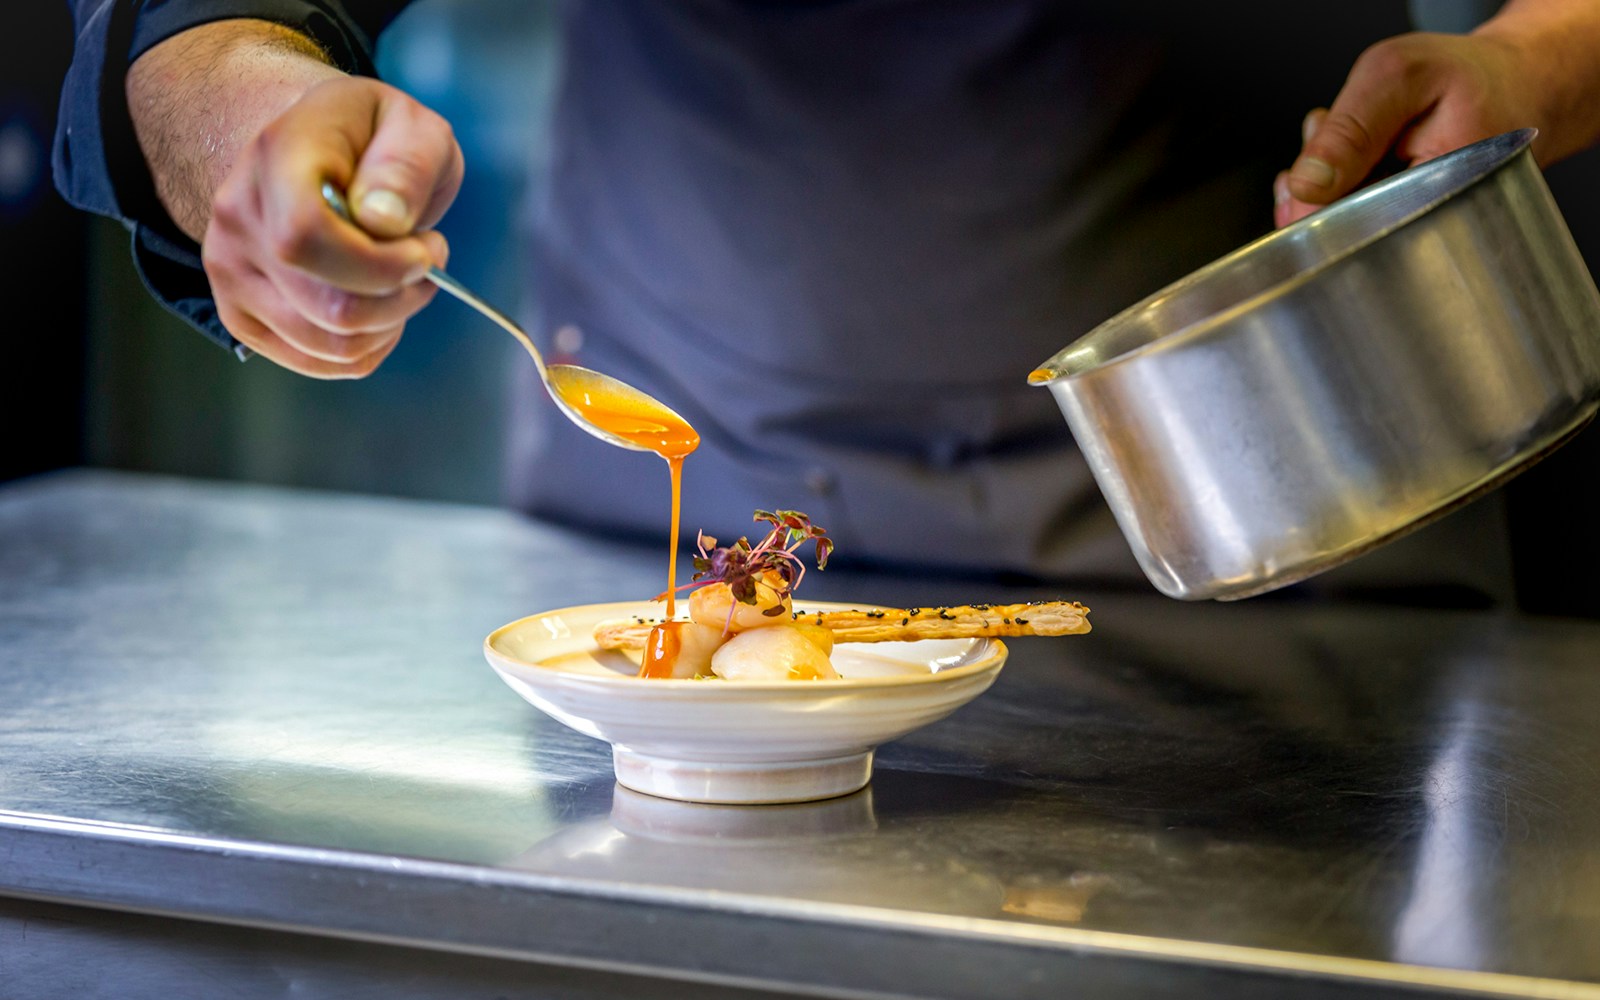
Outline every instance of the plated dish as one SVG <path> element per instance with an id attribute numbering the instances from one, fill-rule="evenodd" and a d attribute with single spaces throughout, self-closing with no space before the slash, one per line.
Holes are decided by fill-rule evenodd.
<path id="1" fill-rule="evenodd" d="M 601 649 L 593 634 L 602 621 L 660 616 L 658 602 L 589 605 L 545 612 L 503 626 L 485 639 L 485 656 L 502 679 L 524 699 L 572 729 L 612 743 L 616 779 L 627 788 L 672 799 L 725 803 L 772 803 L 806 801 L 846 794 L 864 786 L 870 778 L 874 748 L 944 717 L 991 686 L 1008 653 L 1000 639 L 979 638 L 838 645 L 830 658 L 838 679 L 738 681 L 638 678 L 639 662 L 622 651 Z M 809 604 L 796 609 L 815 614 L 859 609 L 847 605 Z"/>
<path id="2" fill-rule="evenodd" d="M 646 603 L 599 604 L 544 612 L 506 625 L 485 639 L 484 655 L 505 682 L 530 703 L 575 730 L 612 743 L 616 779 L 627 788 L 667 798 L 710 803 L 779 803 L 815 800 L 855 792 L 869 781 L 875 747 L 946 716 L 991 686 L 1008 653 L 999 636 L 1076 634 L 1089 631 L 1086 608 L 1072 601 L 925 609 L 796 603 L 792 597 L 806 570 L 796 550 L 812 542 L 818 569 L 825 567 L 833 542 L 800 511 L 757 511 L 754 520 L 772 526 L 756 544 L 743 537 L 726 547 L 700 532 L 693 580 Z M 674 617 L 674 593 L 691 589 L 687 618 Z"/>

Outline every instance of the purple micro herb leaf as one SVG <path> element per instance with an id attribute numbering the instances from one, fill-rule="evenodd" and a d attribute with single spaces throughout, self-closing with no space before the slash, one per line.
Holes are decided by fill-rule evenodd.
<path id="1" fill-rule="evenodd" d="M 756 510 L 753 520 L 773 525 L 768 534 L 753 546 L 745 536 L 728 546 L 718 546 L 716 538 L 702 532 L 697 535 L 697 553 L 693 559 L 695 572 L 690 583 L 678 589 L 693 588 L 719 582 L 727 583 L 733 596 L 739 602 L 756 606 L 758 602 L 757 582 L 771 584 L 780 598 L 789 596 L 802 580 L 806 570 L 796 552 L 806 541 L 814 541 L 817 569 L 824 569 L 834 546 L 825 530 L 813 524 L 805 513 L 789 510 L 768 511 Z M 774 616 L 784 611 L 781 605 L 765 613 Z M 778 582 L 774 585 L 769 576 L 776 576 Z"/>

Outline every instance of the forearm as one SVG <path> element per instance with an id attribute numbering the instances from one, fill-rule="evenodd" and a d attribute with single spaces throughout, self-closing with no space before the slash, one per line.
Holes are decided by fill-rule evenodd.
<path id="1" fill-rule="evenodd" d="M 1519 62 L 1532 77 L 1528 91 L 1539 96 L 1539 122 L 1544 128 L 1535 148 L 1540 160 L 1547 163 L 1568 156 L 1600 141 L 1600 0 L 1509 0 L 1497 15 L 1476 29 L 1472 35 L 1506 44 L 1521 55 Z"/>
<path id="2" fill-rule="evenodd" d="M 225 20 L 189 29 L 151 48 L 132 65 L 126 79 L 127 100 L 138 141 L 163 206 L 180 229 L 199 243 L 207 230 L 214 192 L 233 166 L 240 150 L 274 119 L 318 83 L 343 75 L 312 40 L 284 26 L 256 20 Z"/>

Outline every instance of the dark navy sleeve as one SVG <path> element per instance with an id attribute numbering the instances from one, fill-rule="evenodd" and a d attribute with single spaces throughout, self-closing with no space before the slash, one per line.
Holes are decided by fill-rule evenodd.
<path id="1" fill-rule="evenodd" d="M 405 7 L 407 0 L 70 0 L 75 24 L 75 54 L 63 84 L 53 155 L 54 178 L 59 191 L 73 206 L 121 220 L 131 231 L 134 259 L 144 285 L 159 301 L 217 343 L 237 351 L 240 347 L 220 322 L 196 243 L 176 227 L 161 205 L 131 126 L 123 84 L 128 67 L 146 50 L 183 30 L 216 20 L 246 17 L 278 22 L 307 34 L 347 73 L 374 75 L 373 52 L 376 35 Z"/>

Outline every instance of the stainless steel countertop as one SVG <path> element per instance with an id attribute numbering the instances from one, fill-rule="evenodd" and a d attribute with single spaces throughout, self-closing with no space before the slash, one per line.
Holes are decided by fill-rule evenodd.
<path id="1" fill-rule="evenodd" d="M 873 784 L 853 797 L 803 806 L 742 808 L 678 805 L 615 788 L 607 746 L 559 726 L 515 697 L 481 660 L 481 637 L 500 624 L 538 610 L 659 591 L 665 553 L 557 529 L 496 510 L 94 472 L 70 472 L 0 488 L 0 895 L 639 975 L 826 994 L 989 997 L 1161 995 L 1306 996 L 1427 995 L 1600 996 L 1600 625 L 1487 612 L 1429 611 L 1277 601 L 1189 605 L 1146 594 L 1067 594 L 1091 604 L 1095 631 L 1087 638 L 1018 640 L 995 688 L 949 719 L 881 750 Z M 1026 587 L 830 570 L 807 578 L 811 598 L 929 605 L 1056 595 Z"/>

